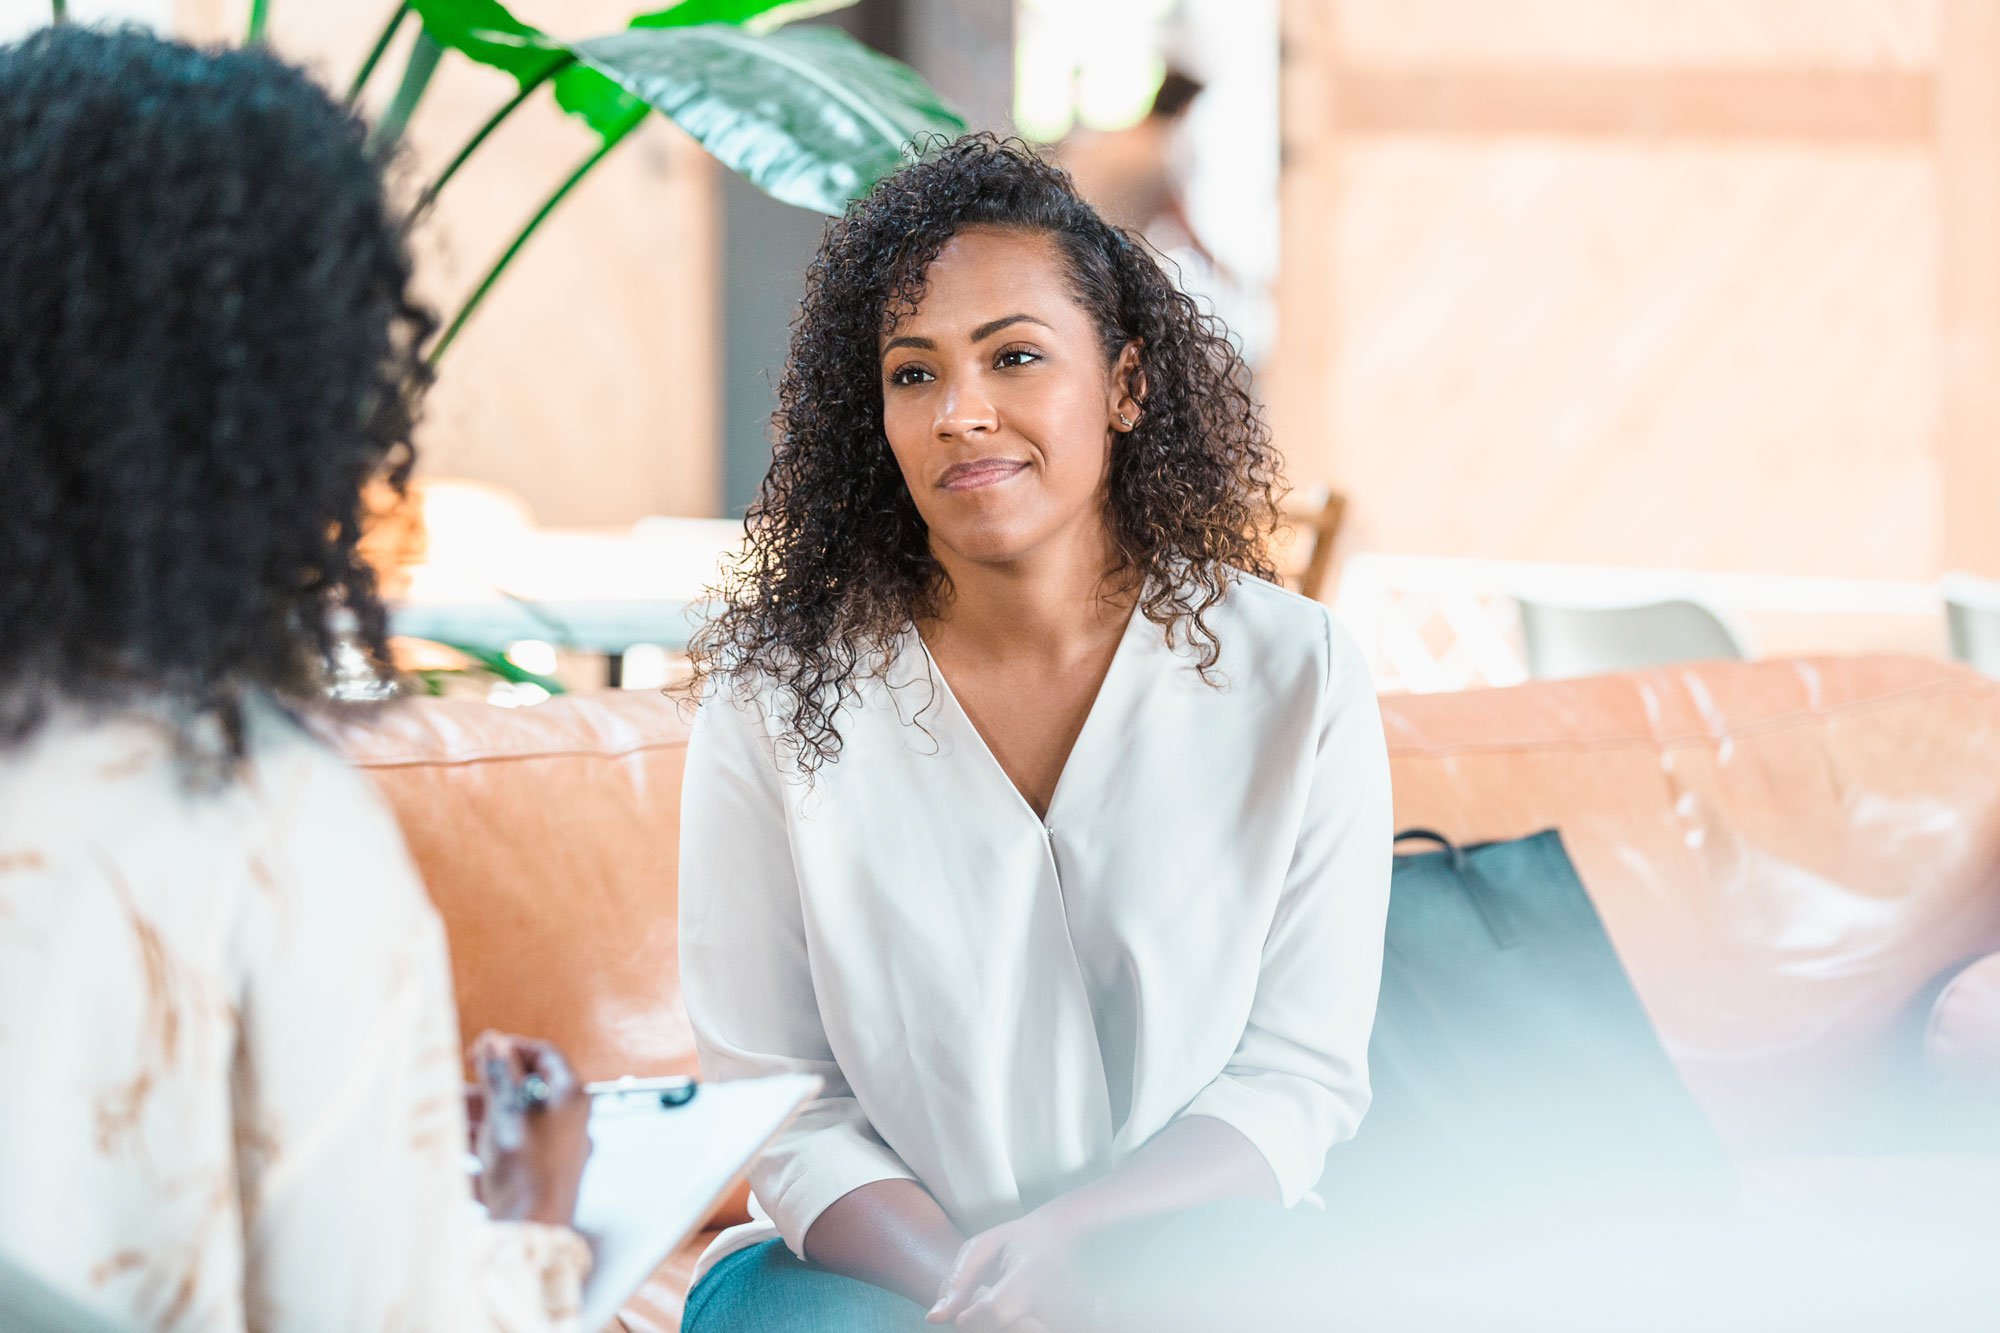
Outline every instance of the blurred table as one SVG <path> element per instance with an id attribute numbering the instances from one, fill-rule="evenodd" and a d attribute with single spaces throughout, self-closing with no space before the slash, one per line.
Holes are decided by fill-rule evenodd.
<path id="1" fill-rule="evenodd" d="M 406 570 L 407 586 L 390 607 L 394 635 L 504 652 L 509 645 L 527 639 L 606 657 L 608 684 L 621 685 L 623 654 L 636 645 L 656 645 L 670 651 L 684 651 L 728 557 L 741 546 L 743 525 L 731 520 L 648 518 L 628 529 L 523 529 L 457 538 L 449 531 L 431 531 L 427 560 Z"/>

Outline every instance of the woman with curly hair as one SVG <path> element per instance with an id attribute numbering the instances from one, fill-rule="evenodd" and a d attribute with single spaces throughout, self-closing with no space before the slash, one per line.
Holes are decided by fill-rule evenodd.
<path id="1" fill-rule="evenodd" d="M 1368 1101 L 1365 1058 L 1378 986 L 1390 864 L 1389 787 L 1379 714 L 1359 652 L 1322 607 L 1276 587 L 1266 552 L 1279 468 L 1232 345 L 1133 239 L 1102 222 L 1061 173 L 1018 144 L 973 135 L 903 169 L 833 224 L 811 269 L 780 392 L 775 458 L 748 520 L 748 546 L 694 652 L 707 688 L 689 751 L 683 815 L 682 968 L 705 1071 L 719 1079 L 798 1069 L 823 1076 L 826 1090 L 752 1173 L 761 1217 L 717 1242 L 686 1310 L 688 1331 L 883 1328 L 1065 1329 L 1065 1292 L 1092 1288 L 1074 1257 L 1115 1228 L 1236 1199 L 1292 1208 L 1311 1192 L 1330 1144 L 1352 1133 Z"/>
<path id="2" fill-rule="evenodd" d="M 295 70 L 260 51 L 204 53 L 144 34 L 67 27 L 0 48 L 0 735 L 0 1064 L 8 1074 L 0 1142 L 0 1266 L 124 1329 L 571 1329 L 589 1250 L 568 1226 L 585 1153 L 587 1104 L 552 1048 L 514 1038 L 482 1037 L 481 1072 L 498 1091 L 539 1072 L 554 1094 L 539 1114 L 491 1096 L 481 1135 L 488 1224 L 469 1219 L 461 1061 L 443 933 L 387 810 L 299 720 L 325 697 L 343 624 L 387 679 L 384 608 L 357 552 L 364 482 L 406 476 L 430 317 L 411 300 L 409 259 L 359 122 Z"/>

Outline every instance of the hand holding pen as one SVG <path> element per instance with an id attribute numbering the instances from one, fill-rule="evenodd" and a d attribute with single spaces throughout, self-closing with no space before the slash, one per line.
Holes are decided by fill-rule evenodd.
<path id="1" fill-rule="evenodd" d="M 489 1032 L 474 1041 L 470 1058 L 478 1081 L 472 1140 L 481 1164 L 478 1192 L 491 1217 L 568 1226 L 572 1219 L 583 1168 L 591 1150 L 588 1133 L 590 1099 L 558 1049 L 547 1042 Z"/>

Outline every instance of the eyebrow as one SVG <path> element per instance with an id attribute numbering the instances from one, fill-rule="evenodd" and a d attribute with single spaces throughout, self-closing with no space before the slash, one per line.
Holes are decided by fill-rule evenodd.
<path id="1" fill-rule="evenodd" d="M 1016 313 L 983 324 L 972 330 L 971 341 L 975 343 L 983 341 L 999 331 L 1018 323 L 1032 323 L 1045 328 L 1052 328 L 1046 322 L 1025 313 Z M 883 353 L 902 347 L 908 347 L 923 350 L 935 350 L 937 345 L 931 338 L 908 335 L 891 338 L 883 347 Z"/>
<path id="2" fill-rule="evenodd" d="M 971 336 L 971 340 L 976 343 L 984 340 L 1002 329 L 1017 323 L 1027 322 L 1050 328 L 1045 322 L 1025 313 L 1016 313 L 984 324 L 975 329 Z"/>

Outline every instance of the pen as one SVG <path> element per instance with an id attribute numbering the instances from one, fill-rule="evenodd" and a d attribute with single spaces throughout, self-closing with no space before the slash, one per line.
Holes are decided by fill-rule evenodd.
<path id="1" fill-rule="evenodd" d="M 483 1064 L 488 1096 L 494 1098 L 501 1113 L 489 1118 L 496 1142 L 501 1149 L 510 1151 L 519 1148 L 522 1135 L 519 1119 L 521 1112 L 541 1104 L 536 1100 L 534 1084 L 541 1084 L 542 1100 L 546 1101 L 546 1082 L 535 1076 L 521 1082 L 516 1082 L 505 1059 L 490 1055 Z"/>
<path id="2" fill-rule="evenodd" d="M 585 1092 L 593 1097 L 645 1095 L 655 1095 L 662 1107 L 672 1108 L 687 1104 L 696 1096 L 699 1085 L 695 1079 L 684 1076 L 645 1078 L 626 1076 L 618 1079 L 586 1083 Z"/>

